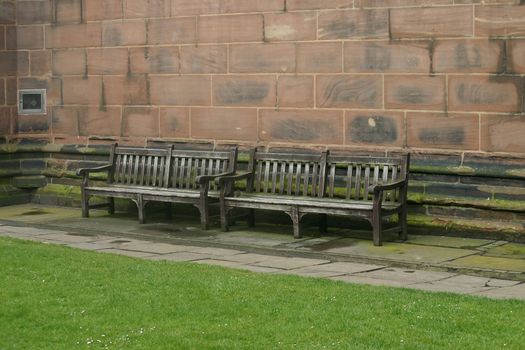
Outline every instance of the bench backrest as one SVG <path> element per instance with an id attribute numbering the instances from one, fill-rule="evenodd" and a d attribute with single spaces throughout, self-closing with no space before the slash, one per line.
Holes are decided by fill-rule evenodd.
<path id="1" fill-rule="evenodd" d="M 214 175 L 229 172 L 233 173 L 236 169 L 237 148 L 233 148 L 229 151 L 205 151 L 183 150 L 172 150 L 169 180 L 168 187 L 180 189 L 197 189 L 198 185 L 195 180 L 197 176 L 204 175 Z M 210 189 L 213 190 L 217 189 L 216 181 L 210 181 Z"/>
<path id="2" fill-rule="evenodd" d="M 312 154 L 297 154 L 275 153 L 258 152 L 252 149 L 248 166 L 248 170 L 254 174 L 247 183 L 247 192 L 280 194 L 294 196 L 322 197 L 322 190 L 324 186 L 327 152 Z"/>
<path id="3" fill-rule="evenodd" d="M 155 187 L 167 187 L 168 180 L 167 171 L 169 168 L 169 156 L 171 153 L 171 148 L 147 148 L 123 147 L 115 145 L 112 146 L 110 156 L 110 162 L 113 166 L 108 177 L 108 182 L 117 185 L 129 185 Z"/>
<path id="4" fill-rule="evenodd" d="M 405 179 L 408 175 L 409 155 L 386 157 L 371 157 L 340 155 L 329 155 L 327 161 L 326 197 L 338 197 L 355 200 L 371 200 L 371 194 L 366 190 L 372 185 L 396 181 Z M 400 194 L 398 190 L 386 191 L 383 201 L 398 201 Z"/>

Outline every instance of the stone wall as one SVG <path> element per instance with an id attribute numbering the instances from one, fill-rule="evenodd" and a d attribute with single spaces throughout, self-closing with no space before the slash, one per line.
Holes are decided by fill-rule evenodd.
<path id="1" fill-rule="evenodd" d="M 354 150 L 366 153 L 409 151 L 413 153 L 411 196 L 414 212 L 430 215 L 515 219 L 525 208 L 525 5 L 519 0 L 75 0 L 0 0 L 0 131 L 4 145 L 0 151 L 0 161 L 18 162 L 18 168 L 7 173 L 35 173 L 22 165 L 40 158 L 40 171 L 52 181 L 71 174 L 74 167 L 88 158 L 75 152 L 46 151 L 46 149 L 62 150 L 115 142 L 138 145 L 160 142 L 198 142 L 209 148 L 234 143 L 244 146 L 329 148 Z M 47 88 L 47 115 L 16 115 L 16 88 Z M 39 152 L 16 151 L 36 144 Z"/>

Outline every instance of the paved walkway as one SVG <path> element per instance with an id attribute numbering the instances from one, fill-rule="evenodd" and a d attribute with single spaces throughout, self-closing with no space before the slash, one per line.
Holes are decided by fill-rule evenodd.
<path id="1" fill-rule="evenodd" d="M 223 233 L 214 230 L 203 232 L 199 230 L 196 222 L 172 224 L 159 222 L 139 226 L 133 216 L 109 216 L 102 212 L 93 211 L 94 217 L 87 219 L 79 218 L 79 209 L 45 207 L 30 205 L 23 205 L 4 208 L 0 208 L 0 236 L 64 245 L 76 248 L 154 260 L 187 261 L 265 273 L 286 274 L 325 278 L 348 282 L 411 288 L 432 291 L 440 291 L 498 298 L 515 298 L 525 300 L 525 284 L 522 279 L 525 271 L 525 259 L 521 255 L 521 245 L 499 241 L 420 236 L 411 236 L 408 243 L 389 242 L 382 247 L 374 247 L 369 240 L 360 240 L 356 238 L 328 237 L 311 237 L 296 241 L 289 235 L 276 232 L 280 228 L 272 226 L 270 232 L 248 230 Z M 512 258 L 485 255 L 494 250 L 514 253 Z M 515 270 L 503 269 L 499 259 L 515 259 L 508 266 Z M 482 258 L 491 258 L 494 265 L 491 270 Z M 460 265 L 456 261 L 464 261 L 470 257 L 469 265 Z M 474 266 L 475 259 L 482 259 L 481 264 Z M 514 249 L 500 248 L 510 244 Z M 470 274 L 460 273 L 469 270 Z"/>

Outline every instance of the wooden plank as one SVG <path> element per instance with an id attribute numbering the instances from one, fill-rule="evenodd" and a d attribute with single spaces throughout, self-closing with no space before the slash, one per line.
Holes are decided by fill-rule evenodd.
<path id="1" fill-rule="evenodd" d="M 152 179 L 152 181 L 151 185 L 153 186 L 156 186 L 157 179 L 158 165 L 158 156 L 154 156 L 153 159 Z"/>
<path id="2" fill-rule="evenodd" d="M 111 166 L 110 170 L 108 172 L 107 181 L 108 185 L 114 182 L 114 174 L 116 166 L 116 158 L 115 153 L 117 145 L 117 143 L 113 143 L 110 148 L 110 152 L 109 163 Z"/>
<path id="3" fill-rule="evenodd" d="M 298 162 L 296 168 L 295 188 L 295 195 L 300 195 L 301 180 L 302 168 L 302 163 L 300 162 Z"/>
<path id="4" fill-rule="evenodd" d="M 129 157 L 126 153 L 123 157 L 123 162 L 120 176 L 119 183 L 125 183 L 126 179 L 127 168 L 128 162 L 128 157 Z"/>
<path id="5" fill-rule="evenodd" d="M 147 164 L 146 179 L 145 184 L 146 186 L 150 185 L 151 181 L 151 176 L 152 166 L 153 156 L 149 155 L 151 156 L 147 156 Z"/>
<path id="6" fill-rule="evenodd" d="M 374 185 L 378 184 L 379 179 L 379 175 L 380 169 L 379 165 L 375 165 L 374 168 L 374 174 L 373 183 Z"/>
<path id="7" fill-rule="evenodd" d="M 360 192 L 361 194 L 361 179 L 362 165 L 360 164 L 358 164 L 356 169 L 356 173 L 355 190 L 354 199 L 359 200 L 361 197 Z"/>
<path id="8" fill-rule="evenodd" d="M 269 175 L 270 167 L 270 161 L 266 161 L 265 164 L 264 180 L 263 187 L 263 191 L 265 194 L 268 190 Z"/>
<path id="9" fill-rule="evenodd" d="M 364 181 L 363 198 L 365 199 L 369 199 L 369 196 L 368 189 L 370 185 L 370 166 L 368 163 L 365 168 L 365 176 Z"/>
<path id="10" fill-rule="evenodd" d="M 188 190 L 191 186 L 191 178 L 193 169 L 192 168 L 193 162 L 193 158 L 189 157 L 187 160 L 187 164 L 186 181 L 186 187 Z"/>
<path id="11" fill-rule="evenodd" d="M 328 193 L 330 198 L 333 198 L 335 182 L 336 163 L 332 163 L 330 167 L 329 178 L 329 188 Z"/>
<path id="12" fill-rule="evenodd" d="M 312 194 L 311 192 L 312 197 L 318 196 L 317 195 L 318 191 L 317 187 L 319 182 L 318 181 L 318 177 L 319 171 L 318 173 L 319 164 L 315 163 L 313 164 L 312 181 L 311 180 L 312 188 Z"/>
<path id="13" fill-rule="evenodd" d="M 351 197 L 352 187 L 352 180 L 353 168 L 352 164 L 350 164 L 347 166 L 346 185 L 346 194 L 345 198 L 348 199 L 352 198 Z"/>
<path id="14" fill-rule="evenodd" d="M 279 187 L 279 194 L 283 194 L 285 189 L 285 179 L 286 167 L 286 163 L 282 161 L 281 166 L 280 176 Z"/>
<path id="15" fill-rule="evenodd" d="M 382 179 L 383 183 L 387 183 L 388 181 L 389 167 L 386 165 L 384 165 L 383 168 Z M 390 199 L 388 194 L 387 192 L 384 196 L 384 201 L 389 201 Z"/>
<path id="16" fill-rule="evenodd" d="M 307 163 L 305 164 L 304 177 L 303 192 L 301 193 L 305 196 L 308 196 L 309 183 L 310 175 L 310 163 Z"/>
<path id="17" fill-rule="evenodd" d="M 291 195 L 292 193 L 292 187 L 294 168 L 294 163 L 290 161 L 288 165 L 288 170 L 287 189 L 287 195 Z"/>
<path id="18" fill-rule="evenodd" d="M 167 148 L 163 149 L 147 148 L 125 147 L 117 147 L 116 149 L 116 153 L 118 154 L 127 155 L 158 156 L 166 156 L 168 153 L 169 149 Z"/>
<path id="19" fill-rule="evenodd" d="M 171 165 L 172 157 L 173 147 L 174 146 L 170 147 L 168 154 L 166 158 L 166 161 L 164 175 L 164 182 L 163 187 L 168 188 L 169 186 L 169 178 L 171 171 Z"/>
<path id="20" fill-rule="evenodd" d="M 159 187 L 163 187 L 164 186 L 163 179 L 164 181 L 165 167 L 165 157 L 159 157 L 159 172 L 157 178 L 158 176 L 158 185 Z"/>
<path id="21" fill-rule="evenodd" d="M 171 186 L 174 188 L 177 188 L 177 182 L 179 171 L 179 157 L 174 157 L 173 164 L 172 182 Z"/>
<path id="22" fill-rule="evenodd" d="M 140 159 L 143 157 L 138 155 L 136 157 L 134 166 L 132 183 L 136 185 L 137 184 L 138 184 L 139 173 L 139 169 Z"/>
<path id="23" fill-rule="evenodd" d="M 184 188 L 184 182 L 186 167 L 186 158 L 184 157 L 182 157 L 180 163 L 179 181 L 178 188 Z"/>
<path id="24" fill-rule="evenodd" d="M 263 163 L 264 162 L 261 161 L 257 162 L 256 179 L 256 192 L 260 192 L 261 191 L 261 187 L 262 169 Z"/>
<path id="25" fill-rule="evenodd" d="M 122 155 L 118 154 L 116 158 L 116 162 L 115 171 L 113 175 L 113 182 L 119 182 L 119 178 L 121 165 L 122 159 Z"/>
<path id="26" fill-rule="evenodd" d="M 276 161 L 273 162 L 272 177 L 272 184 L 271 193 L 276 193 L 277 178 L 278 172 L 278 162 Z"/>
<path id="27" fill-rule="evenodd" d="M 146 156 L 141 156 L 141 163 L 140 176 L 139 185 L 144 185 L 144 183 L 145 179 L 144 179 L 146 167 Z"/>

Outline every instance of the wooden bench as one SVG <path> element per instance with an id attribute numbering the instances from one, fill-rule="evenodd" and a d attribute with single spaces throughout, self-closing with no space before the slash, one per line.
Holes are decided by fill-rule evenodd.
<path id="1" fill-rule="evenodd" d="M 209 221 L 208 204 L 210 200 L 218 201 L 219 193 L 217 185 L 213 180 L 220 176 L 231 174 L 235 172 L 237 152 L 237 148 L 227 151 L 213 151 L 179 150 L 172 147 L 164 148 L 147 148 L 121 147 L 115 144 L 111 147 L 109 160 L 108 164 L 100 167 L 79 169 L 77 172 L 82 178 L 81 190 L 82 214 L 85 218 L 89 216 L 89 209 L 108 206 L 109 213 L 114 213 L 114 198 L 127 198 L 135 202 L 138 208 L 139 223 L 145 223 L 144 207 L 150 201 L 166 202 L 168 213 L 171 213 L 171 203 L 186 203 L 194 205 L 199 209 L 201 216 L 201 226 L 207 230 Z M 95 172 L 107 172 L 107 183 L 102 186 L 94 186 L 89 184 L 89 175 Z M 108 202 L 96 205 L 89 205 L 90 196 L 99 196 L 108 197 Z"/>
<path id="2" fill-rule="evenodd" d="M 316 154 L 268 153 L 251 150 L 247 171 L 219 178 L 220 188 L 221 227 L 224 231 L 228 230 L 228 212 L 234 208 L 249 208 L 249 227 L 254 225 L 254 209 L 261 209 L 283 211 L 292 218 L 294 238 L 301 238 L 300 221 L 305 214 L 321 214 L 320 230 L 326 232 L 326 215 L 359 216 L 369 220 L 373 229 L 373 240 L 375 245 L 382 245 L 382 218 L 396 213 L 399 218 L 398 225 L 392 229 L 397 231 L 402 239 L 406 240 L 407 230 L 406 218 L 407 214 L 406 199 L 408 179 L 409 155 L 394 157 L 367 157 L 347 155 L 330 155 L 326 152 Z M 232 191 L 234 184 L 241 180 L 246 180 L 246 189 L 239 192 Z"/>

